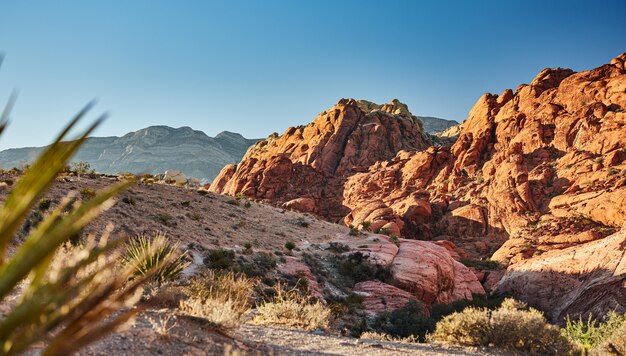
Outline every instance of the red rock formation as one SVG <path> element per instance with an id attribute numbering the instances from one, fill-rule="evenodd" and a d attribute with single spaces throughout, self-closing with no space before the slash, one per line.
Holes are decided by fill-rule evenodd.
<path id="1" fill-rule="evenodd" d="M 485 291 L 474 273 L 468 268 L 453 258 L 455 247 L 450 243 L 398 239 L 398 245 L 390 241 L 388 236 L 371 234 L 364 238 L 346 238 L 337 241 L 347 245 L 350 249 L 349 253 L 360 252 L 372 262 L 380 265 L 391 266 L 394 284 L 402 289 L 411 293 L 412 297 L 427 305 L 437 304 L 444 304 L 465 299 L 471 300 L 475 295 L 484 295 Z"/>
<path id="2" fill-rule="evenodd" d="M 362 307 L 364 312 L 370 316 L 375 316 L 385 312 L 390 312 L 405 307 L 410 300 L 416 299 L 414 295 L 391 285 L 378 281 L 366 281 L 355 284 L 353 292 L 363 297 Z M 421 306 L 422 311 L 425 315 L 429 315 L 430 311 L 422 304 L 417 304 Z"/>
<path id="3" fill-rule="evenodd" d="M 496 286 L 496 292 L 512 293 L 519 298 L 546 311 L 552 320 L 562 323 L 565 315 L 570 315 L 574 318 L 581 314 L 593 313 L 596 317 L 603 316 L 606 311 L 614 309 L 620 313 L 626 312 L 626 226 L 622 231 L 603 239 L 560 250 L 554 250 L 511 266 L 504 277 Z"/>
<path id="4" fill-rule="evenodd" d="M 304 127 L 290 128 L 282 136 L 274 135 L 251 148 L 239 165 L 226 167 L 210 187 L 212 191 L 230 194 L 240 193 L 321 215 L 333 220 L 355 225 L 369 221 L 373 231 L 383 228 L 389 233 L 412 239 L 450 240 L 471 258 L 492 257 L 514 266 L 526 260 L 541 261 L 540 256 L 551 256 L 597 240 L 602 241 L 626 222 L 626 52 L 599 68 L 578 73 L 563 68 L 545 69 L 530 83 L 498 95 L 485 94 L 477 101 L 462 126 L 458 140 L 451 146 L 427 148 L 429 142 L 406 106 L 396 101 L 383 106 L 345 99 Z M 443 293 L 416 286 L 414 292 L 427 301 L 449 301 L 465 293 Z M 439 274 L 454 268 L 445 261 L 435 274 L 409 276 L 411 280 L 432 278 L 448 286 L 455 276 Z M 557 278 L 551 294 L 540 294 L 547 299 L 562 286 Z M 399 269 L 407 273 L 418 273 L 403 262 Z M 406 251 L 420 243 L 403 242 Z M 415 261 L 412 255 L 405 263 L 409 266 Z M 443 262 L 433 257 L 433 266 Z M 413 288 L 408 281 L 403 287 Z M 572 265 L 573 272 L 581 265 Z"/>
<path id="5" fill-rule="evenodd" d="M 344 181 L 351 175 L 367 169 L 371 164 L 393 158 L 398 151 L 424 149 L 431 143 L 422 130 L 420 122 L 408 112 L 407 106 L 396 100 L 382 106 L 367 102 L 342 99 L 331 109 L 322 113 L 309 125 L 290 128 L 281 136 L 273 135 L 251 147 L 239 165 L 225 167 L 212 184 L 211 191 L 233 195 L 239 193 L 258 199 L 263 199 L 282 204 L 303 197 L 308 199 L 306 209 L 335 220 L 340 220 L 350 211 L 342 205 L 341 199 Z"/>

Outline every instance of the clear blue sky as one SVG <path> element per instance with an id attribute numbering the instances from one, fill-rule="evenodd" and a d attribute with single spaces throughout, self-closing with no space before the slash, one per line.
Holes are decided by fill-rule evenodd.
<path id="1" fill-rule="evenodd" d="M 212 135 L 224 130 L 239 132 L 248 137 L 264 137 L 275 131 L 282 133 L 287 127 L 308 122 L 343 96 L 386 102 L 396 97 L 408 104 L 413 113 L 462 121 L 482 92 L 499 92 L 531 80 L 542 68 L 559 66 L 582 70 L 599 66 L 626 50 L 626 0 L 615 1 L 382 1 L 297 0 L 285 1 L 148 1 L 54 1 L 0 0 L 0 50 L 7 55 L 0 71 L 0 99 L 4 100 L 14 87 L 21 91 L 9 130 L 0 140 L 0 148 L 46 144 L 73 113 L 92 98 L 98 97 L 100 111 L 110 110 L 112 116 L 96 134 L 119 135 L 151 125 L 190 126 Z"/>

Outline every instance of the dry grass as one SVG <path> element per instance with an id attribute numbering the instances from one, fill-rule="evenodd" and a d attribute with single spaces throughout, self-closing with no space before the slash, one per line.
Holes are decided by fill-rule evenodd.
<path id="1" fill-rule="evenodd" d="M 210 272 L 205 275 L 195 279 L 192 282 L 187 288 L 185 292 L 187 298 L 181 301 L 179 306 L 180 310 L 190 315 L 204 318 L 218 327 L 223 330 L 231 330 L 237 327 L 243 322 L 243 318 L 250 309 L 254 288 L 258 281 L 242 275 L 235 275 L 234 273 L 218 274 Z"/>
<path id="2" fill-rule="evenodd" d="M 328 327 L 331 311 L 330 309 L 318 301 L 311 303 L 307 297 L 302 295 L 297 289 L 286 291 L 280 283 L 276 288 L 276 294 L 271 302 L 265 302 L 257 308 L 257 312 L 251 323 L 262 325 L 278 325 L 307 330 L 312 330 L 326 328 Z"/>
<path id="3" fill-rule="evenodd" d="M 626 321 L 616 330 L 596 347 L 590 350 L 589 355 L 626 355 Z"/>
<path id="4" fill-rule="evenodd" d="M 461 312 L 454 313 L 444 318 L 437 324 L 435 332 L 429 337 L 432 341 L 471 346 L 487 346 L 492 345 L 506 349 L 545 354 L 566 354 L 572 350 L 572 346 L 562 334 L 558 327 L 548 324 L 542 313 L 538 311 L 512 299 L 506 299 L 500 308 L 493 311 L 481 308 L 468 308 Z"/>
<path id="5" fill-rule="evenodd" d="M 367 339 L 376 341 L 391 342 L 417 342 L 419 341 L 417 337 L 412 336 L 404 338 L 398 338 L 388 334 L 384 333 L 377 332 L 371 331 L 366 331 L 360 335 L 359 339 Z"/>

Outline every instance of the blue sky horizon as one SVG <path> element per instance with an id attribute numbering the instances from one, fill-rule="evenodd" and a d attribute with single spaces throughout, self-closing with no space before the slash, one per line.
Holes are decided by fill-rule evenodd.
<path id="1" fill-rule="evenodd" d="M 0 106 L 14 89 L 20 90 L 10 126 L 0 140 L 0 148 L 46 145 L 77 110 L 94 97 L 100 100 L 91 117 L 105 110 L 112 114 L 95 136 L 118 136 L 152 125 L 189 126 L 213 136 L 222 131 L 238 132 L 249 138 L 259 138 L 308 122 L 342 98 L 349 97 L 383 103 L 395 98 L 407 103 L 414 114 L 463 121 L 476 100 L 485 92 L 498 93 L 530 81 L 545 67 L 567 67 L 579 71 L 598 67 L 626 50 L 626 0 L 585 1 L 530 1 L 516 2 L 488 1 L 329 1 L 150 1 L 146 0 L 85 2 L 74 0 L 60 2 L 4 0 L 0 3 L 0 51 L 6 55 L 0 70 Z"/>

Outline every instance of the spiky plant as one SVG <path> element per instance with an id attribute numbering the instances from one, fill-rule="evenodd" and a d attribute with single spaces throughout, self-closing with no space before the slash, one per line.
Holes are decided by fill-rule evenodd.
<path id="1" fill-rule="evenodd" d="M 154 270 L 153 277 L 157 282 L 161 283 L 171 279 L 183 271 L 190 263 L 184 261 L 186 253 L 178 254 L 178 243 L 173 244 L 161 233 L 157 233 L 155 237 L 151 239 L 143 235 L 130 240 L 127 245 L 125 253 L 123 257 L 124 264 L 134 266 L 134 276 L 144 276 Z M 167 263 L 163 262 L 171 261 Z"/>
<path id="2" fill-rule="evenodd" d="M 0 208 L 0 305 L 10 308 L 0 316 L 0 354 L 12 355 L 24 352 L 36 342 L 43 346 L 42 355 L 69 354 L 94 341 L 127 321 L 136 313 L 137 309 L 122 308 L 132 306 L 137 299 L 145 278 L 134 280 L 128 284 L 128 278 L 132 273 L 132 266 L 122 271 L 115 271 L 117 241 L 109 242 L 104 235 L 97 245 L 92 238 L 85 248 L 72 251 L 64 264 L 51 274 L 52 262 L 60 247 L 95 217 L 113 205 L 113 196 L 133 183 L 127 180 L 104 189 L 66 214 L 62 214 L 71 199 L 67 199 L 47 215 L 40 224 L 27 235 L 21 243 L 16 240 L 16 233 L 33 207 L 37 204 L 72 156 L 103 119 L 102 117 L 75 138 L 66 142 L 69 132 L 90 109 L 91 104 L 82 110 L 47 148 L 18 181 Z M 4 129 L 13 101 L 13 96 L 0 116 L 0 132 Z"/>

